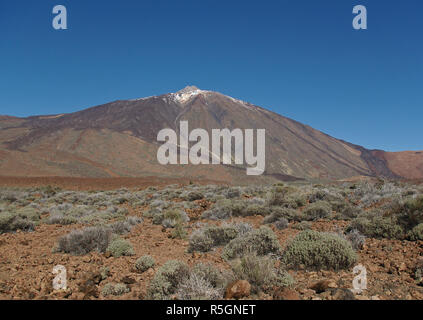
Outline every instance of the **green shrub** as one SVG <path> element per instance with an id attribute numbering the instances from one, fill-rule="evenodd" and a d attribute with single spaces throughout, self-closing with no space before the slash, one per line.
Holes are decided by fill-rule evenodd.
<path id="1" fill-rule="evenodd" d="M 352 221 L 346 230 L 349 231 L 355 229 L 359 231 L 363 234 L 368 237 L 377 238 L 398 239 L 402 239 L 404 236 L 404 231 L 395 218 L 396 217 L 385 217 L 377 213 L 370 212 L 361 215 Z"/>
<path id="2" fill-rule="evenodd" d="M 278 240 L 276 236 L 270 228 L 263 226 L 247 234 L 243 237 L 239 237 L 232 240 L 225 246 L 222 252 L 222 257 L 226 260 L 230 260 L 241 256 L 247 252 L 253 252 L 261 256 L 269 254 L 276 254 L 280 253 L 281 248 Z"/>
<path id="3" fill-rule="evenodd" d="M 100 227 L 90 227 L 80 230 L 75 230 L 64 236 L 59 239 L 56 250 L 60 252 L 68 253 L 76 255 L 83 255 L 93 251 L 101 252 L 105 252 L 108 246 L 111 239 L 112 234 L 110 228 Z"/>
<path id="4" fill-rule="evenodd" d="M 268 193 L 267 200 L 267 204 L 270 206 L 283 206 L 285 203 L 285 197 L 289 194 L 287 193 L 293 192 L 293 189 L 289 187 L 276 186 Z"/>
<path id="5" fill-rule="evenodd" d="M 229 272 L 225 271 L 221 271 L 211 264 L 207 263 L 208 264 L 199 263 L 194 266 L 190 274 L 195 274 L 203 278 L 209 282 L 214 288 L 219 288 L 223 290 L 227 287 L 228 284 L 234 280 L 233 274 Z"/>
<path id="6" fill-rule="evenodd" d="M 142 223 L 143 222 L 142 218 L 137 217 L 133 216 L 129 216 L 125 221 L 119 221 L 112 224 L 110 226 L 111 229 L 114 234 L 123 235 L 129 233 L 132 229 L 135 226 Z"/>
<path id="7" fill-rule="evenodd" d="M 346 205 L 341 211 L 337 213 L 337 216 L 336 216 L 338 220 L 350 220 L 355 218 L 364 212 L 363 211 L 361 208 L 354 206 L 350 205 Z"/>
<path id="8" fill-rule="evenodd" d="M 396 217 L 398 221 L 405 230 L 410 230 L 423 222 L 423 196 L 413 199 L 407 199 L 405 202 L 396 204 L 392 209 L 390 213 Z"/>
<path id="9" fill-rule="evenodd" d="M 185 197 L 186 200 L 191 201 L 200 200 L 204 198 L 204 195 L 200 192 L 194 191 L 192 191 L 188 193 Z"/>
<path id="10" fill-rule="evenodd" d="M 275 268 L 275 260 L 267 256 L 258 256 L 253 253 L 247 253 L 239 259 L 233 261 L 231 265 L 234 273 L 237 278 L 241 280 L 246 280 L 251 284 L 253 292 L 256 293 L 266 288 L 275 286 L 282 287 L 287 287 L 293 285 L 294 281 L 292 277 L 288 273 Z"/>
<path id="11" fill-rule="evenodd" d="M 282 260 L 287 266 L 294 267 L 298 267 L 303 266 L 308 269 L 332 269 L 336 270 L 348 268 L 357 261 L 357 256 L 350 243 L 344 239 L 335 234 L 325 233 L 308 230 L 300 233 L 290 242 L 283 253 Z"/>
<path id="12" fill-rule="evenodd" d="M 264 224 L 270 224 L 275 222 L 283 218 L 287 219 L 288 221 L 297 220 L 299 216 L 299 212 L 296 210 L 288 208 L 275 207 L 271 207 L 271 214 L 265 217 L 263 221 Z"/>
<path id="13" fill-rule="evenodd" d="M 135 265 L 135 269 L 140 272 L 142 273 L 146 271 L 151 268 L 153 268 L 155 264 L 155 259 L 148 255 L 145 255 L 136 260 Z"/>
<path id="14" fill-rule="evenodd" d="M 0 234 L 5 233 L 14 232 L 18 230 L 27 231 L 33 231 L 35 227 L 35 226 L 34 222 L 30 221 L 11 213 L 7 212 L 1 212 L 0 215 Z"/>
<path id="15" fill-rule="evenodd" d="M 163 266 L 159 268 L 150 284 L 147 294 L 149 299 L 156 300 L 164 300 L 169 299 L 171 295 L 175 294 L 178 287 L 180 283 L 184 280 L 189 277 L 189 270 L 188 266 L 184 263 L 176 260 L 167 261 Z"/>
<path id="16" fill-rule="evenodd" d="M 124 284 L 119 283 L 117 284 L 109 283 L 105 285 L 102 290 L 102 294 L 103 296 L 107 296 L 111 295 L 118 296 L 122 295 L 130 291 L 130 289 Z"/>
<path id="17" fill-rule="evenodd" d="M 298 223 L 291 227 L 294 229 L 300 230 L 302 231 L 311 229 L 312 225 L 311 222 L 307 221 L 302 221 Z"/>
<path id="18" fill-rule="evenodd" d="M 117 239 L 112 240 L 106 250 L 106 251 L 111 253 L 114 257 L 127 256 L 135 255 L 134 250 L 131 244 L 131 243 L 124 239 L 120 238 L 115 238 Z"/>
<path id="19" fill-rule="evenodd" d="M 170 235 L 172 239 L 186 239 L 187 237 L 187 233 L 182 223 L 177 223 L 173 229 L 172 228 L 171 235 Z"/>
<path id="20" fill-rule="evenodd" d="M 210 251 L 213 247 L 225 245 L 238 236 L 239 232 L 235 225 L 224 225 L 220 227 L 216 226 L 208 226 L 201 229 L 193 232 L 190 238 L 188 252 L 192 252 L 197 251 L 202 252 L 206 252 Z"/>
<path id="21" fill-rule="evenodd" d="M 412 241 L 414 241 L 423 240 L 423 222 L 412 229 L 408 234 L 408 238 Z"/>
<path id="22" fill-rule="evenodd" d="M 288 220 L 284 218 L 280 218 L 279 220 L 274 223 L 275 227 L 279 230 L 282 230 L 288 228 L 289 224 Z"/>
<path id="23" fill-rule="evenodd" d="M 213 241 L 210 235 L 206 234 L 203 229 L 199 229 L 201 230 L 196 230 L 192 233 L 190 237 L 189 242 L 188 252 L 196 252 L 194 251 L 203 252 L 207 252 L 211 250 L 213 246 Z"/>
<path id="24" fill-rule="evenodd" d="M 325 201 L 318 201 L 313 203 L 312 203 L 304 209 L 303 214 L 304 219 L 308 221 L 313 221 L 329 217 L 332 211 L 330 204 Z"/>

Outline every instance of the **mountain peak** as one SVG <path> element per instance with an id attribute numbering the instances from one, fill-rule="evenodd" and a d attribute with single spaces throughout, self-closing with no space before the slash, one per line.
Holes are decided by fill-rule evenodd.
<path id="1" fill-rule="evenodd" d="M 199 91 L 201 91 L 198 87 L 194 86 L 186 86 L 185 88 L 177 92 L 177 94 L 185 94 L 194 92 Z"/>
<path id="2" fill-rule="evenodd" d="M 200 90 L 198 87 L 194 86 L 188 86 L 183 89 L 173 94 L 172 95 L 175 100 L 180 103 L 184 103 L 188 101 L 193 97 L 203 93 L 206 93 L 207 91 Z"/>

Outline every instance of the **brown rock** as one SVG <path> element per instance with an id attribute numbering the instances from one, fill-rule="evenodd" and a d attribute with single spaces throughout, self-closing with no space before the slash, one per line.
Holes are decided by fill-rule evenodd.
<path id="1" fill-rule="evenodd" d="M 331 281 L 327 280 L 322 280 L 310 286 L 310 289 L 314 290 L 317 294 L 323 293 L 324 292 L 329 289 L 331 284 L 332 284 Z"/>
<path id="2" fill-rule="evenodd" d="M 356 300 L 356 298 L 350 289 L 331 289 L 333 300 Z"/>
<path id="3" fill-rule="evenodd" d="M 284 288 L 280 288 L 276 290 L 275 291 L 273 295 L 274 300 L 301 300 L 301 299 L 297 292 L 291 289 Z"/>
<path id="4" fill-rule="evenodd" d="M 130 285 L 130 284 L 134 284 L 136 282 L 135 279 L 132 278 L 128 276 L 126 276 L 122 278 L 121 281 L 122 283 Z"/>
<path id="5" fill-rule="evenodd" d="M 248 281 L 244 280 L 239 280 L 230 284 L 226 289 L 225 295 L 225 299 L 240 299 L 249 296 L 251 291 L 251 286 Z"/>

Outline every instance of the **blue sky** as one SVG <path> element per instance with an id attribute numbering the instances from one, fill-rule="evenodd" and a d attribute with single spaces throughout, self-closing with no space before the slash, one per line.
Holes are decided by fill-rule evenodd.
<path id="1" fill-rule="evenodd" d="M 209 90 L 214 90 L 248 101 L 304 123 L 338 138 L 367 147 L 394 151 L 423 149 L 422 129 L 423 109 L 423 2 L 419 0 L 394 1 L 390 0 L 320 0 L 262 1 L 216 0 L 141 0 L 72 0 L 0 1 L 0 114 L 22 116 L 71 112 L 119 99 L 130 99 L 176 91 L 190 84 Z M 68 12 L 68 30 L 58 32 L 52 28 L 52 7 L 59 4 L 66 5 Z M 366 5 L 368 12 L 368 30 L 357 31 L 352 28 L 352 7 L 359 4 Z"/>

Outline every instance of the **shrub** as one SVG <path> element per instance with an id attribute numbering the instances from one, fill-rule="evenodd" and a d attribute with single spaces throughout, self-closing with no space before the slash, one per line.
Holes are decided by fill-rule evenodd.
<path id="1" fill-rule="evenodd" d="M 314 221 L 320 219 L 329 217 L 332 211 L 331 210 L 331 206 L 325 201 L 317 201 L 307 206 L 303 212 L 303 216 L 306 220 L 310 221 Z"/>
<path id="2" fill-rule="evenodd" d="M 254 230 L 243 237 L 239 237 L 232 240 L 225 246 L 222 252 L 222 257 L 226 260 L 230 260 L 241 256 L 247 252 L 253 252 L 259 255 L 276 254 L 280 253 L 281 248 L 278 240 L 276 236 L 270 228 L 262 226 L 258 229 Z"/>
<path id="3" fill-rule="evenodd" d="M 238 222 L 240 223 L 234 223 L 226 225 L 226 226 L 235 228 L 237 230 L 238 234 L 238 236 L 243 236 L 247 234 L 252 231 L 253 231 L 253 226 L 252 228 L 251 224 L 243 222 Z"/>
<path id="4" fill-rule="evenodd" d="M 282 218 L 284 218 L 290 221 L 295 220 L 297 220 L 299 216 L 299 212 L 296 210 L 288 208 L 273 207 L 271 211 L 271 214 L 265 217 L 263 221 L 264 224 L 270 224 L 275 222 L 281 219 Z"/>
<path id="5" fill-rule="evenodd" d="M 311 229 L 312 225 L 309 221 L 302 221 L 298 223 L 293 226 L 292 228 L 303 231 L 306 230 L 307 230 Z"/>
<path id="6" fill-rule="evenodd" d="M 402 225 L 405 230 L 410 230 L 419 224 L 423 223 L 423 196 L 413 199 L 408 199 L 402 203 L 398 203 L 392 209 L 390 213 L 396 216 L 398 220 L 398 222 Z"/>
<path id="7" fill-rule="evenodd" d="M 285 196 L 287 195 L 289 189 L 287 187 L 281 186 L 276 186 L 268 193 L 267 198 L 267 204 L 270 206 L 279 206 L 283 205 L 285 200 Z"/>
<path id="8" fill-rule="evenodd" d="M 189 277 L 189 270 L 188 266 L 184 263 L 176 260 L 167 261 L 163 266 L 159 268 L 150 284 L 147 294 L 149 299 L 158 300 L 164 300 L 169 299 L 171 295 L 175 294 L 178 287 L 180 283 Z"/>
<path id="9" fill-rule="evenodd" d="M 258 256 L 253 253 L 248 253 L 242 257 L 232 262 L 232 269 L 237 278 L 241 280 L 246 280 L 251 284 L 254 294 L 266 288 L 274 286 L 283 287 L 287 287 L 293 285 L 294 281 L 288 273 L 275 268 L 275 260 L 268 256 Z"/>
<path id="10" fill-rule="evenodd" d="M 352 229 L 354 230 L 352 230 L 346 234 L 345 238 L 350 242 L 352 246 L 355 250 L 359 250 L 362 249 L 365 243 L 365 236 L 361 234 L 358 230 Z"/>
<path id="11" fill-rule="evenodd" d="M 209 282 L 214 288 L 217 288 L 223 291 L 227 286 L 231 282 L 234 280 L 233 273 L 226 271 L 222 271 L 218 269 L 211 264 L 207 263 L 208 264 L 199 263 L 194 266 L 190 274 L 195 274 L 203 278 Z"/>
<path id="12" fill-rule="evenodd" d="M 151 268 L 153 268 L 155 264 L 155 260 L 150 256 L 149 255 L 145 255 L 136 260 L 135 265 L 135 269 L 140 272 L 142 273 L 146 271 Z"/>
<path id="13" fill-rule="evenodd" d="M 204 232 L 204 230 L 200 229 L 201 230 L 196 230 L 192 233 L 190 237 L 189 242 L 188 252 L 192 252 L 196 251 L 203 252 L 207 252 L 211 250 L 213 246 L 213 241 L 209 235 Z"/>
<path id="14" fill-rule="evenodd" d="M 103 296 L 107 296 L 112 295 L 119 296 L 126 293 L 130 291 L 130 290 L 125 284 L 117 283 L 119 284 L 108 283 L 103 287 L 102 292 Z"/>
<path id="15" fill-rule="evenodd" d="M 348 226 L 347 231 L 355 229 L 363 234 L 368 237 L 378 238 L 399 239 L 403 239 L 404 231 L 398 223 L 394 217 L 385 217 L 380 215 L 376 212 L 369 212 L 361 215 L 352 221 L 350 225 Z"/>
<path id="16" fill-rule="evenodd" d="M 131 243 L 124 239 L 120 238 L 116 238 L 110 242 L 109 246 L 108 246 L 106 251 L 111 253 L 114 256 L 112 257 L 129 256 L 134 255 L 134 250 L 131 244 Z"/>
<path id="17" fill-rule="evenodd" d="M 182 223 L 177 223 L 175 227 L 172 230 L 170 235 L 172 239 L 186 239 L 187 237 L 187 233 Z"/>
<path id="18" fill-rule="evenodd" d="M 18 230 L 27 231 L 33 231 L 35 227 L 35 226 L 34 222 L 30 221 L 11 213 L 7 212 L 1 212 L 0 215 L 0 234 L 5 233 L 14 232 Z"/>
<path id="19" fill-rule="evenodd" d="M 186 200 L 191 201 L 200 200 L 204 198 L 204 195 L 201 193 L 196 191 L 192 191 L 188 193 L 185 197 Z"/>
<path id="20" fill-rule="evenodd" d="M 91 227 L 80 230 L 75 230 L 64 236 L 59 239 L 56 250 L 60 252 L 68 253 L 76 255 L 83 255 L 95 250 L 95 251 L 100 252 L 105 252 L 108 246 L 111 239 L 112 234 L 110 228 L 100 227 Z"/>
<path id="21" fill-rule="evenodd" d="M 276 224 L 274 224 L 277 229 L 280 230 L 286 229 L 289 225 L 289 224 L 288 220 L 284 218 L 280 218 L 279 220 L 274 223 Z"/>
<path id="22" fill-rule="evenodd" d="M 193 232 L 190 238 L 189 246 L 188 251 L 191 252 L 195 251 L 206 252 L 210 251 L 212 247 L 224 245 L 237 237 L 239 233 L 236 226 L 230 225 L 224 225 L 220 227 L 216 226 L 208 226 L 201 229 Z"/>
<path id="23" fill-rule="evenodd" d="M 78 222 L 78 220 L 74 217 L 62 214 L 53 214 L 55 215 L 50 215 L 50 216 L 47 221 L 48 224 L 52 224 L 67 225 L 74 224 Z"/>
<path id="24" fill-rule="evenodd" d="M 111 228 L 113 233 L 116 234 L 121 235 L 129 233 L 135 225 L 142 223 L 143 221 L 141 218 L 132 216 L 128 218 L 124 221 L 119 221 L 114 223 L 110 225 L 110 229 Z"/>
<path id="25" fill-rule="evenodd" d="M 412 229 L 408 234 L 408 236 L 409 240 L 414 241 L 423 240 L 423 222 Z"/>
<path id="26" fill-rule="evenodd" d="M 204 233 L 210 237 L 213 241 L 213 246 L 219 246 L 227 244 L 229 242 L 234 239 L 238 236 L 238 232 L 236 228 L 230 225 L 224 225 L 220 227 L 214 226 L 210 226 L 205 228 Z"/>
<path id="27" fill-rule="evenodd" d="M 344 209 L 337 214 L 337 218 L 340 220 L 350 220 L 355 218 L 364 212 L 363 211 L 361 208 L 355 206 L 347 205 Z"/>
<path id="28" fill-rule="evenodd" d="M 336 270 L 348 268 L 357 260 L 356 254 L 349 242 L 335 234 L 326 233 L 308 230 L 300 233 L 290 242 L 283 253 L 282 261 L 288 266 L 297 267 L 302 265 L 308 269 L 332 269 Z"/>
<path id="29" fill-rule="evenodd" d="M 213 300 L 222 299 L 223 295 L 223 291 L 213 287 L 210 282 L 195 273 L 191 273 L 188 277 L 182 280 L 179 284 L 177 290 L 177 295 L 180 300 Z"/>
<path id="30" fill-rule="evenodd" d="M 242 216 L 242 212 L 246 206 L 244 202 L 239 200 L 235 201 L 226 199 L 222 200 L 218 200 L 212 208 L 206 211 L 202 215 L 202 219 L 217 220 L 221 220 L 230 218 L 233 216 Z"/>

